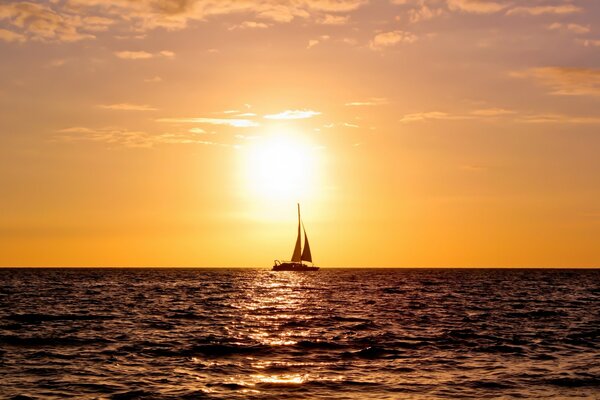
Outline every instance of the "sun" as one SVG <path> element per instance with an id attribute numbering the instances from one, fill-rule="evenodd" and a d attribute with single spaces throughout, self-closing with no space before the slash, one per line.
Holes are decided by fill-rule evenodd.
<path id="1" fill-rule="evenodd" d="M 318 148 L 304 136 L 289 130 L 279 130 L 270 134 L 256 138 L 253 143 L 249 144 L 245 149 L 246 154 L 245 161 L 245 179 L 251 192 L 258 198 L 287 201 L 299 201 L 313 195 L 317 184 L 319 165 Z"/>

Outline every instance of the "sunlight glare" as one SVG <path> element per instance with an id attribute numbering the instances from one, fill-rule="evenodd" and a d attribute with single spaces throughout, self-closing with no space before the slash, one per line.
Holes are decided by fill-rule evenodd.
<path id="1" fill-rule="evenodd" d="M 287 130 L 259 138 L 247 148 L 245 165 L 246 181 L 250 189 L 258 198 L 294 202 L 311 195 L 315 191 L 318 165 L 317 148 L 306 138 Z"/>

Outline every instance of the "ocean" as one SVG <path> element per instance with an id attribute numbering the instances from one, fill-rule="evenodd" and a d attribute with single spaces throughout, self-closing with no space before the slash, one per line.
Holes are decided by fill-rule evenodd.
<path id="1" fill-rule="evenodd" d="M 464 269 L 323 269 L 317 273 L 273 272 L 261 269 L 0 269 L 0 399 L 389 399 L 600 398 L 600 270 Z"/>

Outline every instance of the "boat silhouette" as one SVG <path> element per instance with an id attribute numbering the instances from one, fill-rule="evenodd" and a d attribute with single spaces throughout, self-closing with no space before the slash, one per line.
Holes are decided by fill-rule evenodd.
<path id="1" fill-rule="evenodd" d="M 292 257 L 290 261 L 283 261 L 275 260 L 272 270 L 275 271 L 315 271 L 319 270 L 319 267 L 313 265 L 311 252 L 306 232 L 300 216 L 300 206 L 298 202 L 298 229 L 297 238 Z M 302 249 L 301 235 L 301 230 L 304 231 L 304 246 Z M 311 265 L 305 264 L 304 261 L 311 263 Z"/>

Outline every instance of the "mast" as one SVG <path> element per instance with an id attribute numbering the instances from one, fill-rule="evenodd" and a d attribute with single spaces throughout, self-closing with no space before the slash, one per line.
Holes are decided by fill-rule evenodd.
<path id="1" fill-rule="evenodd" d="M 302 254 L 302 250 L 301 231 L 301 224 L 303 228 L 303 226 L 301 220 L 300 210 L 300 206 L 298 202 L 297 204 L 298 214 L 298 240 L 300 244 L 300 254 Z M 300 255 L 300 262 L 302 262 L 302 258 Z"/>
<path id="2" fill-rule="evenodd" d="M 298 202 L 298 228 L 297 239 L 292 257 L 291 261 L 294 262 L 301 262 L 302 247 L 301 244 L 301 226 L 300 211 L 300 207 Z"/>

